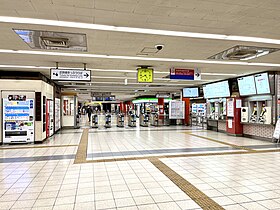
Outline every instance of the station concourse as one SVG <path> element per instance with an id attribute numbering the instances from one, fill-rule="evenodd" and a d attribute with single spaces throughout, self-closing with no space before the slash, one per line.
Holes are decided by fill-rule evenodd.
<path id="1" fill-rule="evenodd" d="M 0 210 L 228 210 L 261 210 L 280 209 L 280 148 L 280 73 L 279 51 L 280 39 L 279 20 L 280 2 L 273 0 L 264 1 L 250 0 L 207 0 L 159 0 L 153 1 L 139 0 L 0 0 L 0 192 Z"/>

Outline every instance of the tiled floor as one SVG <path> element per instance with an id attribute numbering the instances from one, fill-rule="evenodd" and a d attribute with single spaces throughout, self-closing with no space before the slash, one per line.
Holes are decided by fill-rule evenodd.
<path id="1" fill-rule="evenodd" d="M 280 161 L 280 152 L 271 151 L 264 153 L 256 153 L 236 148 L 216 142 L 190 135 L 191 133 L 202 136 L 260 151 L 265 150 L 276 149 L 275 144 L 246 138 L 230 137 L 224 134 L 208 131 L 200 131 L 187 127 L 165 127 L 141 129 L 137 128 L 133 131 L 114 127 L 108 131 L 90 129 L 88 136 L 87 163 L 74 164 L 79 142 L 82 135 L 83 129 L 63 131 L 41 145 L 5 145 L 0 148 L 0 209 L 83 209 L 159 209 L 168 210 L 201 209 L 196 199 L 191 195 L 196 192 L 183 193 L 181 186 L 175 184 L 174 180 L 180 176 L 198 190 L 202 192 L 211 200 L 219 205 L 221 209 L 258 209 L 280 209 Z M 166 176 L 169 172 L 158 169 L 151 161 L 151 157 L 161 162 L 175 172 L 178 176 Z M 178 154 L 189 154 L 189 157 L 170 157 Z M 135 159 L 118 161 L 118 159 L 127 157 Z M 230 152 L 242 152 L 242 154 L 226 154 Z M 102 161 L 114 157 L 114 161 Z M 101 162 L 92 163 L 93 159 Z M 219 153 L 224 155 L 215 155 Z"/>

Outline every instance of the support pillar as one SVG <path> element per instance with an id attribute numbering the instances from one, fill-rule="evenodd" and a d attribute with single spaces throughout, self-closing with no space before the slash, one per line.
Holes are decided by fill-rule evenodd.
<path id="1" fill-rule="evenodd" d="M 186 125 L 190 125 L 190 99 L 188 98 L 182 98 L 182 101 L 186 102 L 185 103 L 185 115 L 184 124 Z"/>
<path id="2" fill-rule="evenodd" d="M 164 119 L 164 98 L 158 98 L 159 113 L 159 119 Z"/>
<path id="3" fill-rule="evenodd" d="M 126 112 L 124 111 L 125 109 L 125 104 L 122 102 L 120 102 L 120 112 L 122 113 Z"/>

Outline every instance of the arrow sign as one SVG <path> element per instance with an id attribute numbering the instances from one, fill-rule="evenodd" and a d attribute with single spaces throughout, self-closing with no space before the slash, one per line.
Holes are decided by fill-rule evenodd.
<path id="1" fill-rule="evenodd" d="M 51 69 L 51 74 L 50 72 L 51 78 L 52 80 L 61 81 L 91 81 L 91 71 L 89 70 L 85 70 L 67 69 Z"/>
<path id="2" fill-rule="evenodd" d="M 171 68 L 170 71 L 170 79 L 185 80 L 201 80 L 201 74 L 200 70 L 196 68 L 194 69 L 189 69 L 175 68 Z"/>

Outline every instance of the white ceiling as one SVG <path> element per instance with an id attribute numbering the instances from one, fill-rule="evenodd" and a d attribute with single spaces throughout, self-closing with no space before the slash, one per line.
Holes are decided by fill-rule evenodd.
<path id="1" fill-rule="evenodd" d="M 0 0 L 0 16 L 22 17 L 109 25 L 192 32 L 247 36 L 280 39 L 280 0 L 261 1 L 257 0 L 160 0 L 35 0 Z M 97 58 L 65 57 L 42 55 L 8 54 L 0 53 L 0 65 L 4 65 L 55 66 L 55 62 L 64 67 L 83 67 L 83 63 L 87 63 L 87 67 L 93 69 L 104 69 L 104 71 L 93 71 L 92 85 L 66 86 L 70 88 L 83 89 L 98 91 L 111 91 L 122 99 L 133 97 L 136 89 L 148 90 L 144 94 L 152 94 L 165 91 L 178 92 L 182 87 L 221 79 L 230 78 L 227 75 L 223 76 L 203 75 L 201 82 L 187 81 L 177 81 L 161 80 L 167 73 L 170 67 L 190 68 L 199 67 L 202 72 L 227 73 L 233 73 L 238 75 L 269 70 L 279 70 L 275 67 L 228 65 L 150 61 L 125 60 Z M 12 31 L 12 28 L 25 29 L 34 29 L 64 32 L 83 33 L 87 34 L 88 48 L 88 53 L 92 54 L 136 56 L 144 47 L 152 47 L 156 44 L 161 43 L 165 45 L 164 49 L 151 57 L 162 58 L 175 58 L 205 60 L 210 56 L 236 45 L 240 44 L 245 45 L 271 47 L 278 47 L 278 45 L 247 42 L 190 38 L 143 34 L 93 30 L 52 26 L 9 23 L 0 23 L 0 49 L 32 50 Z M 129 85 L 124 85 L 125 72 L 115 71 L 106 71 L 106 69 L 117 70 L 135 70 L 138 65 L 146 65 L 153 66 L 155 70 L 165 72 L 161 74 L 156 74 L 154 85 L 163 85 L 159 87 L 153 88 L 137 84 L 136 79 L 136 72 L 126 74 Z M 252 60 L 249 62 L 268 63 L 279 63 L 280 51 L 269 55 Z M 37 69 L 9 68 L 0 68 L 9 70 L 38 71 Z M 45 75 L 49 75 L 49 69 L 38 69 Z"/>

